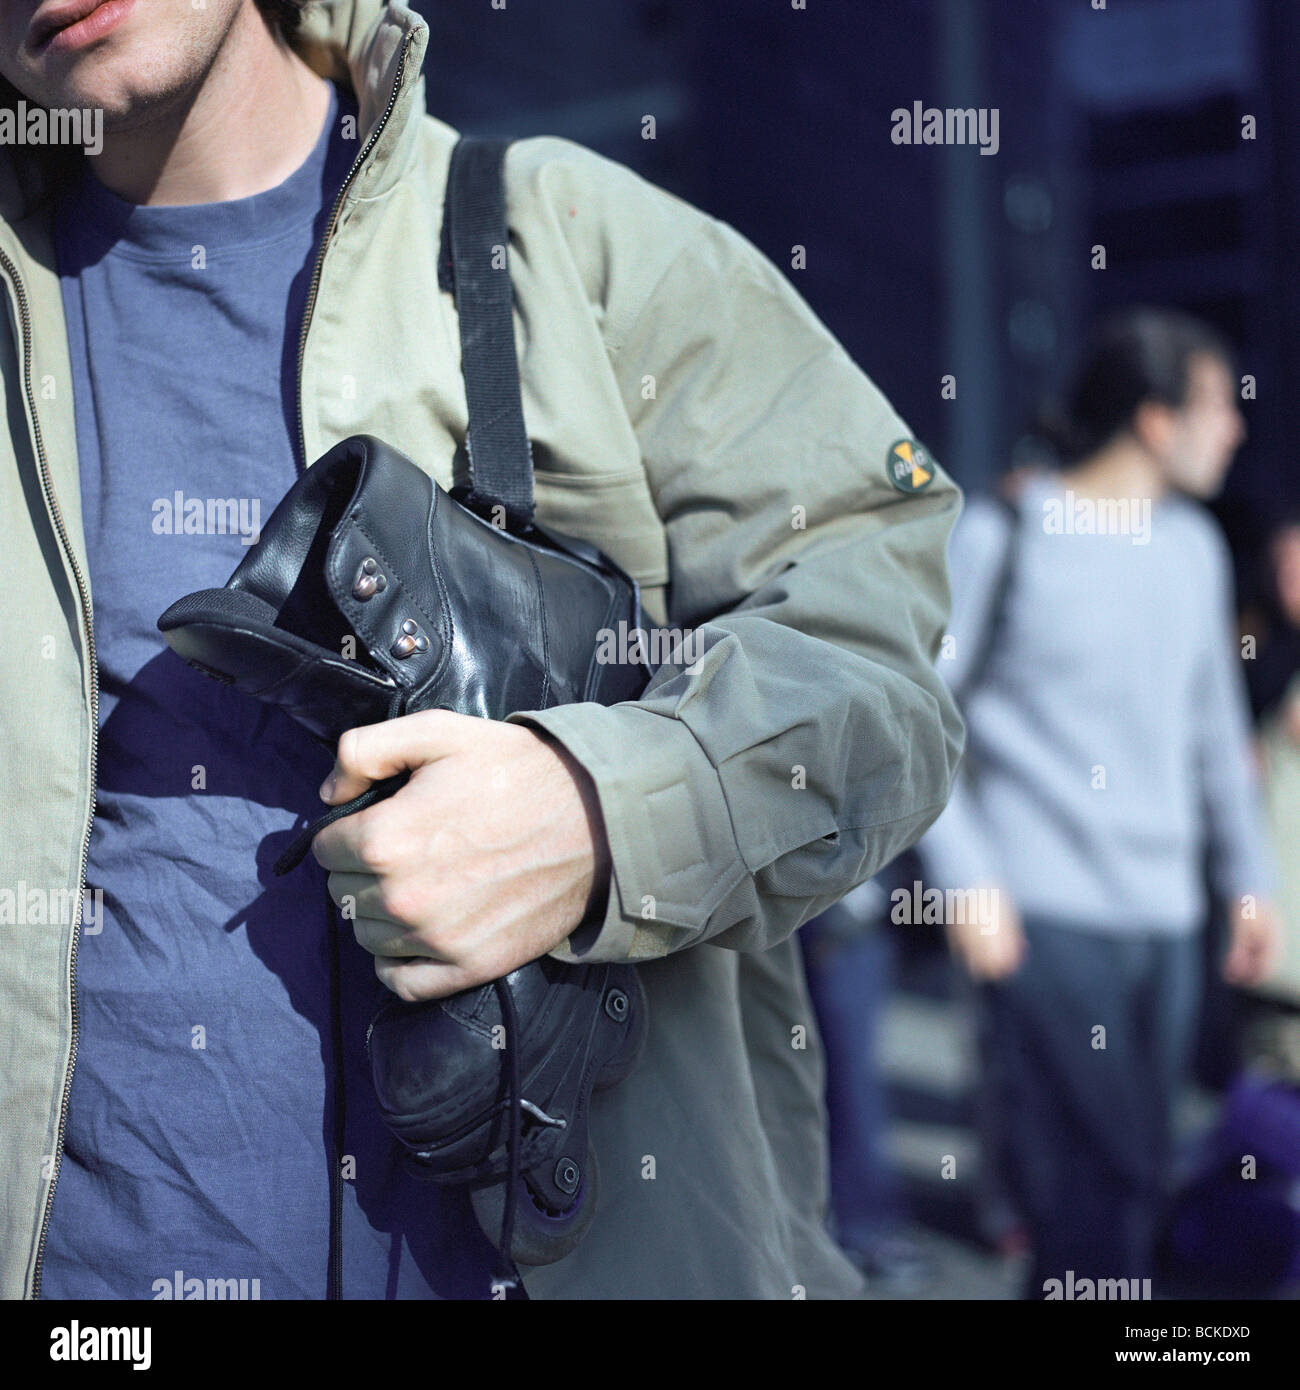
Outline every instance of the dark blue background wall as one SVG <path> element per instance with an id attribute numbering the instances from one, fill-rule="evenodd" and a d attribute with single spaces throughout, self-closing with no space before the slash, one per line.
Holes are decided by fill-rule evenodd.
<path id="1" fill-rule="evenodd" d="M 421 0 L 434 32 L 426 68 L 430 109 L 463 130 L 564 134 L 625 163 L 738 227 L 772 257 L 961 482 L 978 487 L 1008 463 L 1034 404 L 1058 381 L 1094 316 L 1112 305 L 1142 300 L 1183 306 L 1209 317 L 1229 334 L 1258 383 L 1258 400 L 1244 405 L 1252 433 L 1218 509 L 1244 553 L 1284 502 L 1300 503 L 1300 472 L 1292 462 L 1292 383 L 1300 370 L 1295 266 L 1300 249 L 1300 115 L 1291 64 L 1300 47 L 1300 5 L 1287 0 L 1112 0 L 1100 11 L 1088 0 L 809 0 L 801 11 L 786 0 L 511 0 L 502 11 L 484 0 Z M 991 158 L 973 148 L 894 146 L 889 113 L 919 100 L 928 105 L 997 107 L 1001 149 Z M 792 245 L 807 246 L 807 270 L 790 269 Z M 940 380 L 956 374 L 957 400 L 941 399 Z M 1090 268 L 1093 245 L 1106 246 L 1107 270 Z M 1257 139 L 1242 139 L 1242 116 L 1255 116 Z M 656 139 L 642 139 L 643 116 L 656 116 Z"/>

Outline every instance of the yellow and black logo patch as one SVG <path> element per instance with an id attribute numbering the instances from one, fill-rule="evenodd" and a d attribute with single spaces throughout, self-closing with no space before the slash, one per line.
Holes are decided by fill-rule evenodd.
<path id="1" fill-rule="evenodd" d="M 919 493 L 929 486 L 935 474 L 935 466 L 924 447 L 914 440 L 902 439 L 892 445 L 887 457 L 886 467 L 890 481 L 896 489 L 906 493 Z"/>

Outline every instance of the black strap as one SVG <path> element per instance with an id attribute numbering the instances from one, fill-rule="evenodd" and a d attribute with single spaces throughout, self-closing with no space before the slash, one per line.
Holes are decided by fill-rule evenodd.
<path id="1" fill-rule="evenodd" d="M 990 496 L 1004 513 L 1007 529 L 988 606 L 978 634 L 976 652 L 963 677 L 949 689 L 960 706 L 984 678 L 992 656 L 1000 640 L 1011 590 L 1015 581 L 1022 540 L 1023 520 L 1019 504 L 997 490 Z M 912 884 L 926 880 L 921 856 L 916 847 L 911 847 L 879 870 L 874 880 L 890 899 L 897 889 L 912 892 Z"/>
<path id="2" fill-rule="evenodd" d="M 503 163 L 509 140 L 462 136 L 453 150 L 446 194 L 439 259 L 439 288 L 454 292 L 459 322 L 462 368 L 468 403 L 468 483 L 452 489 L 457 500 L 493 521 L 492 508 L 503 506 L 509 530 L 525 530 L 533 523 L 533 460 L 524 420 L 518 364 L 514 341 Z"/>
<path id="3" fill-rule="evenodd" d="M 1008 600 L 1015 576 L 1020 545 L 1022 519 L 1019 505 L 998 491 L 990 495 L 1004 513 L 1008 529 L 987 611 L 979 634 L 977 652 L 962 679 L 952 690 L 953 696 L 961 703 L 983 678 L 1000 637 Z"/>

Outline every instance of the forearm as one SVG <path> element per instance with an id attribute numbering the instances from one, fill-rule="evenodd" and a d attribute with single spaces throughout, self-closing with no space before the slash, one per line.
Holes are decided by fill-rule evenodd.
<path id="1" fill-rule="evenodd" d="M 915 534 L 905 539 L 868 526 L 833 545 L 812 546 L 743 605 L 697 628 L 693 668 L 661 667 L 641 700 L 608 708 L 583 704 L 514 716 L 549 731 L 585 767 L 596 787 L 611 852 L 611 888 L 605 914 L 571 938 L 567 955 L 598 959 L 645 959 L 706 940 L 737 949 L 766 949 L 867 878 L 915 841 L 945 803 L 961 743 L 960 719 L 929 659 L 943 628 L 942 540 L 957 502 L 953 492 L 907 504 Z"/>

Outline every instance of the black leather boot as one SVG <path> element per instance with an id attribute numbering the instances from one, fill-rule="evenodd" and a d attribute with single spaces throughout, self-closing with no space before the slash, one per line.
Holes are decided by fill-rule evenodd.
<path id="1" fill-rule="evenodd" d="M 599 632 L 643 626 L 636 584 L 595 547 L 536 526 L 512 534 L 462 505 L 396 450 L 369 436 L 355 436 L 330 449 L 287 493 L 224 588 L 191 593 L 168 608 L 157 624 L 171 647 L 196 670 L 284 709 L 331 749 L 345 729 L 434 707 L 488 718 L 575 701 L 609 704 L 638 697 L 650 672 L 643 666 L 598 661 Z M 544 957 L 497 981 L 441 1001 L 385 1004 L 372 1021 L 366 1043 L 382 1113 L 418 1170 L 436 1181 L 467 1184 L 484 1230 L 517 1263 L 546 1264 L 572 1251 L 593 1217 L 597 1178 L 587 1139 L 587 1110 L 593 1089 L 614 1084 L 634 1066 L 646 1034 L 645 996 L 633 966 L 604 964 L 571 968 Z M 402 785 L 404 775 L 378 785 L 310 825 L 276 866 L 280 873 L 297 865 L 324 824 L 372 804 Z"/>

